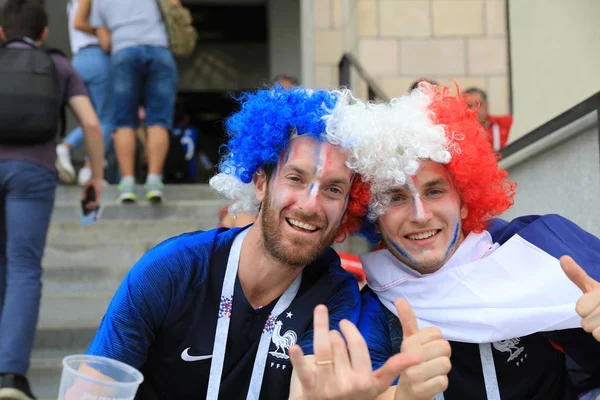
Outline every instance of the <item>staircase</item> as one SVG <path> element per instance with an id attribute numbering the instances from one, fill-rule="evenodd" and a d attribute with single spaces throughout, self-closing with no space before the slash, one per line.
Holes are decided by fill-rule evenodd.
<path id="1" fill-rule="evenodd" d="M 85 353 L 111 298 L 123 278 L 131 267 L 146 251 L 165 239 L 185 232 L 213 229 L 218 223 L 218 211 L 226 202 L 222 200 L 206 185 L 172 185 L 164 187 L 166 202 L 161 205 L 152 205 L 140 199 L 136 205 L 122 205 L 115 202 L 117 191 L 115 186 L 104 188 L 103 195 L 104 210 L 100 221 L 94 225 L 83 228 L 79 227 L 81 189 L 74 186 L 59 186 L 56 193 L 56 201 L 43 262 L 43 297 L 29 375 L 33 391 L 39 399 L 56 399 L 62 370 L 61 361 L 65 355 Z M 137 187 L 138 197 L 143 200 L 143 187 Z"/>

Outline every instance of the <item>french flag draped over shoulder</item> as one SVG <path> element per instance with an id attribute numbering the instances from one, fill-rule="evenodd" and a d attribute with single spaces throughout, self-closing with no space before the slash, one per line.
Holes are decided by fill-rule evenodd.
<path id="1" fill-rule="evenodd" d="M 520 217 L 510 222 L 499 219 L 491 220 L 487 232 L 469 234 L 454 254 L 442 268 L 433 274 L 420 275 L 395 258 L 387 249 L 360 255 L 369 285 L 386 307 L 395 314 L 394 300 L 405 297 L 414 309 L 420 328 L 434 326 L 441 329 L 444 337 L 448 340 L 471 343 L 486 343 L 524 336 L 537 332 L 550 331 L 581 327 L 581 318 L 575 313 L 575 303 L 582 294 L 563 272 L 558 260 L 563 255 L 570 255 L 593 278 L 600 281 L 600 240 L 566 219 L 557 215 Z"/>

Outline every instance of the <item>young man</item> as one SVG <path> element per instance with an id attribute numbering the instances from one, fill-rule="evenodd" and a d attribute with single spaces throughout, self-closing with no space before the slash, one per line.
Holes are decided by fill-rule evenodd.
<path id="1" fill-rule="evenodd" d="M 135 190 L 135 148 L 136 144 L 135 131 L 139 127 L 138 108 L 142 103 L 146 111 L 148 173 L 145 185 L 147 201 L 158 203 L 162 201 L 163 193 L 162 173 L 169 145 L 169 132 L 172 128 L 175 102 L 177 91 L 177 66 L 170 50 L 167 30 L 162 17 L 158 0 L 96 0 L 91 3 L 90 25 L 94 30 L 109 30 L 111 39 L 112 123 L 116 130 L 113 136 L 113 142 L 122 178 L 119 185 L 119 202 L 134 202 L 138 199 Z"/>
<path id="2" fill-rule="evenodd" d="M 288 349 L 298 343 L 306 354 L 312 354 L 312 313 L 317 304 L 326 304 L 331 314 L 331 327 L 336 329 L 340 319 L 357 320 L 360 302 L 357 284 L 353 277 L 341 269 L 339 259 L 329 245 L 337 238 L 360 227 L 359 218 L 365 214 L 369 191 L 345 165 L 345 155 L 321 138 L 325 127 L 322 117 L 336 105 L 337 97 L 330 91 L 310 91 L 299 87 L 289 90 L 262 90 L 242 96 L 241 110 L 228 119 L 227 127 L 230 138 L 219 174 L 211 179 L 211 185 L 235 203 L 231 212 L 259 213 L 256 222 L 247 228 L 223 229 L 185 234 L 162 243 L 148 253 L 133 267 L 116 294 L 89 349 L 89 353 L 114 358 L 140 369 L 145 378 L 137 394 L 140 399 L 172 399 L 227 398 L 280 399 L 288 397 L 291 368 Z"/>
<path id="3" fill-rule="evenodd" d="M 493 116 L 489 114 L 488 96 L 486 92 L 478 88 L 473 87 L 466 89 L 463 93 L 470 108 L 477 111 L 478 120 L 486 130 L 494 151 L 498 152 L 507 144 L 511 127 L 513 122 L 513 117 L 510 115 L 505 115 Z"/>
<path id="4" fill-rule="evenodd" d="M 477 120 L 476 111 L 470 110 L 461 96 L 453 97 L 422 83 L 419 89 L 386 105 L 356 105 L 361 110 L 352 120 L 340 119 L 328 126 L 328 141 L 346 144 L 345 137 L 353 137 L 360 145 L 349 148 L 349 165 L 371 185 L 373 199 L 369 207 L 372 232 L 383 242 L 383 249 L 361 256 L 370 289 L 364 293 L 359 327 L 367 343 L 374 369 L 399 352 L 420 355 L 422 364 L 409 367 L 400 376 L 397 387 L 392 387 L 382 398 L 413 399 L 558 399 L 596 398 L 600 382 L 600 307 L 600 285 L 566 255 L 572 255 L 595 279 L 599 279 L 600 240 L 557 215 L 521 217 L 509 223 L 493 218 L 511 206 L 515 187 L 497 164 L 497 158 Z M 398 299 L 406 299 L 414 310 L 418 321 L 397 318 L 403 314 L 393 304 Z M 576 379 L 575 371 L 585 379 Z M 450 341 L 450 348 L 442 337 Z"/>
<path id="5" fill-rule="evenodd" d="M 33 399 L 26 377 L 37 323 L 41 293 L 41 262 L 54 201 L 56 185 L 55 154 L 56 141 L 52 139 L 42 143 L 15 145 L 0 145 L 0 255 L 0 354 L 0 399 Z M 92 166 L 93 176 L 83 189 L 82 199 L 90 186 L 94 188 L 99 200 L 102 192 L 103 168 L 103 147 L 101 130 L 84 85 L 66 57 L 52 53 L 50 58 L 56 69 L 60 90 L 60 99 L 71 108 L 83 128 L 88 152 Z M 39 51 L 32 49 L 43 44 L 48 34 L 47 15 L 39 0 L 6 0 L 0 12 L 0 39 L 7 42 L 10 51 Z M 32 104 L 31 110 L 24 110 L 23 121 L 48 111 Z M 20 93 L 16 92 L 3 97 L 3 101 L 12 101 Z M 91 202 L 88 207 L 94 208 L 97 202 Z"/>

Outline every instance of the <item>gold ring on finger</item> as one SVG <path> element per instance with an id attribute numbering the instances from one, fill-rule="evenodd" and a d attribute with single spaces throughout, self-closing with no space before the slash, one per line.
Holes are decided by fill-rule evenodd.
<path id="1" fill-rule="evenodd" d="M 324 360 L 320 361 L 316 361 L 316 365 L 331 365 L 333 364 L 333 360 Z"/>

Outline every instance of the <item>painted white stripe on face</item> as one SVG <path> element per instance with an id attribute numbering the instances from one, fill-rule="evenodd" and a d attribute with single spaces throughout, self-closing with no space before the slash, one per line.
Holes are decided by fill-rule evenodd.
<path id="1" fill-rule="evenodd" d="M 320 184 L 317 182 L 313 182 L 310 187 L 309 196 L 311 197 L 315 197 L 318 195 L 320 187 Z"/>
<path id="2" fill-rule="evenodd" d="M 325 171 L 325 166 L 328 162 L 329 154 L 328 147 L 323 143 L 319 143 L 315 148 L 314 154 L 315 158 L 315 163 L 314 174 L 313 179 L 310 185 L 310 189 L 308 194 L 309 198 L 317 198 L 320 188 L 320 181 Z"/>
<path id="3" fill-rule="evenodd" d="M 328 151 L 327 146 L 325 146 L 322 142 L 317 148 L 318 153 L 319 151 L 316 167 L 315 176 L 319 178 L 323 176 L 324 171 L 324 167 L 327 163 L 328 159 Z"/>
<path id="4" fill-rule="evenodd" d="M 424 218 L 424 206 L 421 198 L 416 188 L 415 183 L 414 177 L 408 177 L 407 182 L 407 186 L 411 193 L 412 199 L 412 207 L 413 219 L 418 220 Z"/>

